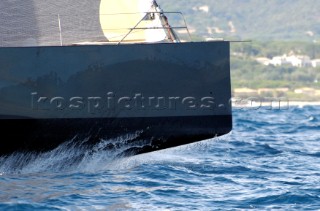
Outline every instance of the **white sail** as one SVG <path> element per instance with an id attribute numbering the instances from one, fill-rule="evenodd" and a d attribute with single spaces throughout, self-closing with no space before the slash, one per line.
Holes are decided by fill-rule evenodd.
<path id="1" fill-rule="evenodd" d="M 165 31 L 161 28 L 162 26 L 159 14 L 157 13 L 154 14 L 154 18 L 144 18 L 148 12 L 155 12 L 155 8 L 153 8 L 152 0 L 101 0 L 100 7 L 100 22 L 102 30 L 105 36 L 109 41 L 114 42 L 118 42 L 122 40 L 122 38 L 124 42 L 155 42 L 164 40 L 166 37 Z"/>

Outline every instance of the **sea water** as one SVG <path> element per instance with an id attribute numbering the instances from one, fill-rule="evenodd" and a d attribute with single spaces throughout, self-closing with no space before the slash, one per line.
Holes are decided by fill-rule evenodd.
<path id="1" fill-rule="evenodd" d="M 278 110 L 261 108 L 257 109 L 234 109 L 234 129 L 232 133 L 223 137 L 185 146 L 142 155 L 125 158 L 116 157 L 114 153 L 98 150 L 88 153 L 80 149 L 63 146 L 49 153 L 35 155 L 31 154 L 17 154 L 7 157 L 0 158 L 0 210 L 214 210 L 251 209 L 320 210 L 320 107 L 313 107 L 309 106 Z"/>

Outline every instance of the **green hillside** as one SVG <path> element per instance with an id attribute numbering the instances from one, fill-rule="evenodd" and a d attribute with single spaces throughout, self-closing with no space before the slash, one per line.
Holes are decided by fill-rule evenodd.
<path id="1" fill-rule="evenodd" d="M 299 40 L 310 41 L 319 40 L 320 36 L 320 11 L 319 13 L 320 4 L 320 0 L 228 0 L 180 0 L 176 1 L 168 0 L 158 0 L 158 2 L 165 11 L 182 11 L 186 17 L 189 27 L 196 30 L 192 35 L 204 37 L 218 37 L 239 39 L 268 40 Z"/>

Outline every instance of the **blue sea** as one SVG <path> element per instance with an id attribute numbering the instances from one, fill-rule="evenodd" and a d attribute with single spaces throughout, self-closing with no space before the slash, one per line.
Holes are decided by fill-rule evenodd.
<path id="1" fill-rule="evenodd" d="M 116 158 L 113 152 L 109 152 L 96 150 L 95 153 L 87 153 L 85 157 L 79 159 L 79 154 L 84 153 L 82 149 L 70 148 L 63 146 L 49 153 L 39 155 L 25 154 L 16 154 L 9 157 L 0 157 L 0 210 L 220 210 L 248 209 L 267 210 L 277 209 L 284 210 L 320 210 L 320 107 L 305 106 L 279 110 L 262 108 L 258 109 L 234 109 L 234 129 L 232 133 L 223 137 L 185 146 L 142 155 L 125 158 Z"/>

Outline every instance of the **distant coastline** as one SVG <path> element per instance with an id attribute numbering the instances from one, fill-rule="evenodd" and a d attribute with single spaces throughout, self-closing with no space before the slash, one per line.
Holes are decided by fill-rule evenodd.
<path id="1" fill-rule="evenodd" d="M 308 101 L 300 100 L 302 101 L 296 100 L 292 100 L 283 98 L 275 99 L 277 98 L 271 99 L 262 99 L 251 97 L 253 98 L 249 98 L 243 99 L 245 98 L 240 98 L 234 97 L 236 98 L 232 98 L 232 107 L 238 109 L 243 109 L 241 108 L 248 109 L 257 110 L 261 108 L 269 110 L 285 110 L 294 107 L 315 106 L 320 106 L 320 101 Z"/>
<path id="2" fill-rule="evenodd" d="M 292 106 L 320 106 L 320 101 L 289 101 L 289 105 Z"/>
<path id="3" fill-rule="evenodd" d="M 320 98 L 320 89 L 317 89 L 309 87 L 305 87 L 292 89 L 284 87 L 282 89 L 281 87 L 277 88 L 262 88 L 254 89 L 245 87 L 243 88 L 234 88 L 233 91 L 233 96 L 236 98 L 246 99 L 250 98 L 254 98 L 261 99 L 262 101 L 266 100 L 267 101 L 271 99 L 291 99 L 291 101 L 298 102 L 318 102 Z"/>

